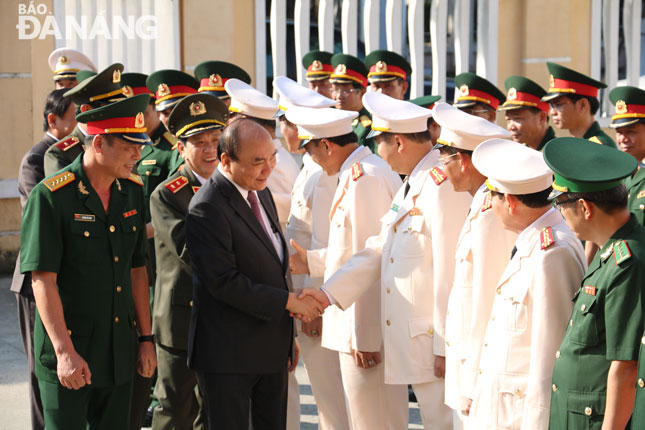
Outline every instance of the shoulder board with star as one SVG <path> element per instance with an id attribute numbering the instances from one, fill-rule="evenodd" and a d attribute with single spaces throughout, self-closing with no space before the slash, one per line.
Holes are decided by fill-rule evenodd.
<path id="1" fill-rule="evenodd" d="M 447 178 L 445 174 L 441 169 L 437 167 L 433 167 L 430 171 L 430 175 L 436 185 L 439 185 L 444 182 Z"/>
<path id="2" fill-rule="evenodd" d="M 77 137 L 73 136 L 70 137 L 55 144 L 55 146 L 63 151 L 66 151 L 78 144 L 80 141 Z"/>
<path id="3" fill-rule="evenodd" d="M 492 195 L 491 193 L 487 193 L 483 204 L 482 203 L 481 212 L 484 212 L 492 208 Z"/>
<path id="4" fill-rule="evenodd" d="M 602 144 L 602 143 L 598 137 L 596 136 L 592 136 L 592 137 L 588 139 L 590 141 L 598 144 Z"/>
<path id="5" fill-rule="evenodd" d="M 163 137 L 174 147 L 176 144 L 178 139 L 171 133 L 168 131 L 167 131 L 163 133 Z"/>
<path id="6" fill-rule="evenodd" d="M 139 175 L 132 173 L 131 173 L 129 177 L 127 179 L 141 186 L 145 185 L 144 184 L 142 179 Z"/>
<path id="7" fill-rule="evenodd" d="M 637 198 L 640 198 L 638 199 L 645 197 L 645 190 L 641 191 L 640 191 L 637 196 Z"/>
<path id="8" fill-rule="evenodd" d="M 372 122 L 372 121 L 367 115 L 363 115 L 359 118 L 361 125 L 365 128 L 371 126 Z"/>
<path id="9" fill-rule="evenodd" d="M 363 177 L 364 172 L 360 163 L 357 162 L 352 165 L 351 173 L 353 181 L 357 181 L 362 175 Z"/>
<path id="10" fill-rule="evenodd" d="M 540 235 L 540 249 L 543 250 L 547 249 L 549 247 L 555 242 L 552 229 L 551 227 L 546 227 L 541 230 Z"/>
<path id="11" fill-rule="evenodd" d="M 70 183 L 74 182 L 75 176 L 72 172 L 66 171 L 48 179 L 43 180 L 43 185 L 47 188 L 52 192 L 56 191 L 61 188 Z"/>
<path id="12" fill-rule="evenodd" d="M 173 193 L 176 193 L 190 182 L 189 181 L 185 176 L 179 176 L 178 178 L 172 181 L 169 182 L 164 186 Z"/>
<path id="13" fill-rule="evenodd" d="M 620 241 L 613 244 L 613 249 L 616 266 L 623 262 L 631 258 L 632 254 L 626 242 L 624 241 Z"/>

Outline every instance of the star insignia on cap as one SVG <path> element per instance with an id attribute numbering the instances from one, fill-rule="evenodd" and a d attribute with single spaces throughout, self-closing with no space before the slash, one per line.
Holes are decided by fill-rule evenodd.
<path id="1" fill-rule="evenodd" d="M 119 83 L 121 79 L 121 71 L 117 69 L 113 71 L 113 83 Z"/>
<path id="2" fill-rule="evenodd" d="M 209 86 L 216 87 L 221 87 L 222 85 L 222 79 L 220 75 L 218 74 L 211 74 L 209 77 Z"/>
<path id="3" fill-rule="evenodd" d="M 70 61 L 69 60 L 67 56 L 60 56 L 58 60 L 59 63 L 62 64 L 69 64 Z"/>
<path id="4" fill-rule="evenodd" d="M 134 123 L 135 128 L 143 128 L 145 124 L 144 120 L 144 116 L 143 112 L 140 112 L 136 115 L 135 120 L 135 125 Z"/>
<path id="5" fill-rule="evenodd" d="M 517 97 L 517 93 L 516 89 L 512 87 L 512 88 L 509 89 L 507 95 L 507 100 L 515 100 Z"/>
<path id="6" fill-rule="evenodd" d="M 376 71 L 381 72 L 387 72 L 387 64 L 383 61 L 378 61 L 376 64 Z"/>
<path id="7" fill-rule="evenodd" d="M 616 114 L 620 114 L 627 113 L 627 106 L 625 102 L 626 101 L 620 100 L 616 102 L 615 108 L 615 112 Z"/>
<path id="8" fill-rule="evenodd" d="M 334 72 L 335 74 L 340 75 L 345 75 L 347 70 L 345 65 L 343 64 L 338 64 Z"/>
<path id="9" fill-rule="evenodd" d="M 551 73 L 550 78 L 550 87 L 553 88 L 555 87 L 555 84 L 553 75 Z"/>
<path id="10" fill-rule="evenodd" d="M 206 109 L 205 105 L 202 101 L 198 101 L 190 104 L 189 109 L 191 117 L 192 116 L 196 116 L 201 115 L 206 113 Z"/>
<path id="11" fill-rule="evenodd" d="M 314 60 L 312 63 L 311 70 L 314 71 L 318 71 L 323 70 L 323 66 L 321 62 L 318 60 Z"/>
<path id="12" fill-rule="evenodd" d="M 467 96 L 469 93 L 469 88 L 466 84 L 462 84 L 459 88 L 460 95 L 463 96 Z"/>
<path id="13" fill-rule="evenodd" d="M 162 97 L 166 96 L 170 94 L 170 90 L 167 84 L 163 83 L 162 83 L 158 85 L 158 89 L 157 91 L 160 97 Z"/>
<path id="14" fill-rule="evenodd" d="M 131 97 L 135 94 L 134 93 L 131 87 L 127 85 L 126 85 L 122 87 L 122 92 L 125 97 Z"/>

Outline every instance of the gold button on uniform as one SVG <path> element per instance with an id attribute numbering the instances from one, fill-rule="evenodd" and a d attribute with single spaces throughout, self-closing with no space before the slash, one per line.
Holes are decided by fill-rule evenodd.
<path id="1" fill-rule="evenodd" d="M 111 232 L 115 232 L 116 229 L 115 226 L 111 225 L 109 228 L 110 233 Z"/>
<path id="2" fill-rule="evenodd" d="M 580 309 L 582 310 L 580 311 L 585 311 L 586 307 L 586 305 L 584 304 L 582 304 Z"/>
<path id="3" fill-rule="evenodd" d="M 410 226 L 408 226 L 408 231 L 411 231 L 412 229 L 412 227 Z"/>
<path id="4" fill-rule="evenodd" d="M 641 343 L 644 344 L 645 344 L 645 336 L 643 336 L 641 340 Z"/>
<path id="5" fill-rule="evenodd" d="M 117 286 L 116 289 L 116 290 L 119 294 L 122 290 L 122 287 L 121 286 Z"/>
<path id="6" fill-rule="evenodd" d="M 397 231 L 397 229 L 395 226 L 393 229 L 394 233 L 398 232 Z"/>
<path id="7" fill-rule="evenodd" d="M 72 331 L 70 330 L 67 331 L 69 336 L 70 335 L 72 334 Z"/>
<path id="8" fill-rule="evenodd" d="M 556 356 L 556 359 L 560 358 L 560 351 L 556 351 L 555 358 Z"/>
<path id="9" fill-rule="evenodd" d="M 119 257 L 117 256 L 114 257 L 114 262 L 118 262 L 119 261 Z"/>
<path id="10" fill-rule="evenodd" d="M 429 335 L 433 335 L 434 334 L 434 330 L 433 329 L 429 329 L 428 332 Z"/>
<path id="11" fill-rule="evenodd" d="M 85 237 L 89 237 L 90 235 L 91 234 L 87 231 L 85 231 L 84 234 Z"/>
<path id="12" fill-rule="evenodd" d="M 132 229 L 134 231 L 136 231 L 136 226 L 133 226 Z"/>
<path id="13" fill-rule="evenodd" d="M 485 342 L 484 345 L 484 347 L 487 347 L 488 346 L 488 342 Z"/>
<path id="14" fill-rule="evenodd" d="M 119 317 L 115 317 L 114 319 L 115 323 L 118 323 L 119 321 Z"/>
<path id="15" fill-rule="evenodd" d="M 390 260 L 391 260 L 391 263 L 395 262 L 394 261 L 392 257 Z"/>
<path id="16" fill-rule="evenodd" d="M 391 324 L 390 320 L 386 320 L 386 325 L 388 326 L 392 325 Z"/>
<path id="17" fill-rule="evenodd" d="M 500 295 L 501 295 L 501 289 L 499 288 L 497 288 L 496 291 L 497 294 Z"/>
<path id="18" fill-rule="evenodd" d="M 569 323 L 569 326 L 572 327 L 573 327 L 573 320 L 571 319 Z"/>
<path id="19" fill-rule="evenodd" d="M 146 173 L 146 176 L 150 176 L 151 172 L 150 174 L 150 171 L 146 171 L 145 175 Z"/>
<path id="20" fill-rule="evenodd" d="M 639 378 L 638 381 L 638 386 L 641 388 L 645 387 L 645 381 L 641 378 Z"/>
<path id="21" fill-rule="evenodd" d="M 193 307 L 193 303 L 192 299 L 189 303 L 189 306 L 192 307 Z"/>
<path id="22" fill-rule="evenodd" d="M 557 391 L 557 387 L 554 383 L 552 386 L 552 391 L 555 392 Z"/>
<path id="23" fill-rule="evenodd" d="M 645 209 L 645 205 L 641 204 L 640 207 L 641 211 L 643 209 Z"/>
<path id="24" fill-rule="evenodd" d="M 520 389 L 518 387 L 516 390 L 515 388 L 514 394 L 517 396 L 521 396 L 522 393 Z"/>
<path id="25" fill-rule="evenodd" d="M 386 293 L 389 294 L 390 294 L 391 291 L 390 288 L 386 288 Z"/>
<path id="26" fill-rule="evenodd" d="M 592 408 L 590 407 L 586 407 L 584 411 L 585 415 L 590 416 L 592 413 Z"/>
<path id="27" fill-rule="evenodd" d="M 446 341 L 446 346 L 449 347 L 450 347 L 450 342 Z"/>

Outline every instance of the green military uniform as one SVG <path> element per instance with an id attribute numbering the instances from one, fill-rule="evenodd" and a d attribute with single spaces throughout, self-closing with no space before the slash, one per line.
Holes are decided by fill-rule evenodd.
<path id="1" fill-rule="evenodd" d="M 98 194 L 93 188 L 82 163 L 85 154 L 81 154 L 72 163 L 59 173 L 44 180 L 34 188 L 25 207 L 21 233 L 21 272 L 42 271 L 55 273 L 66 325 L 75 350 L 87 361 L 91 374 L 91 383 L 77 391 L 65 388 L 60 384 L 57 374 L 57 358 L 50 338 L 37 311 L 34 336 L 36 367 L 45 413 L 45 424 L 48 429 L 84 429 L 87 423 L 98 429 L 126 429 L 129 421 L 130 396 L 133 373 L 137 362 L 136 321 L 131 280 L 131 269 L 145 265 L 145 211 L 141 180 L 136 174 L 124 179 L 115 179 L 111 185 L 109 206 L 106 212 Z M 115 135 L 127 142 L 132 138 L 146 140 L 142 123 L 148 96 L 139 96 L 80 114 L 76 119 L 86 123 L 97 135 L 100 127 L 111 128 L 109 123 L 95 123 L 106 119 L 130 117 L 134 125 L 129 133 Z"/>
<path id="2" fill-rule="evenodd" d="M 478 103 L 482 103 L 488 106 L 494 110 L 497 110 L 500 104 L 504 103 L 506 99 L 505 94 L 489 81 L 473 73 L 467 72 L 455 76 L 454 83 L 455 83 L 456 99 L 454 106 L 461 109 L 466 108 L 470 108 L 474 106 Z"/>
<path id="3" fill-rule="evenodd" d="M 543 151 L 544 147 L 548 142 L 556 137 L 556 135 L 554 129 L 550 126 L 549 126 L 545 135 L 541 141 L 537 149 L 539 151 Z"/>
<path id="4" fill-rule="evenodd" d="M 433 108 L 435 103 L 441 99 L 441 96 L 437 95 L 425 95 L 427 96 L 423 96 L 412 99 L 409 101 L 419 106 L 424 107 L 428 109 L 432 109 Z"/>
<path id="5" fill-rule="evenodd" d="M 594 121 L 591 127 L 587 130 L 583 136 L 583 138 L 587 139 L 593 142 L 598 144 L 602 144 L 613 148 L 617 148 L 617 146 L 613 139 L 603 131 L 597 121 Z"/>
<path id="6" fill-rule="evenodd" d="M 116 63 L 108 67 L 99 73 L 94 75 L 86 72 L 82 77 L 78 85 L 65 93 L 63 97 L 71 97 L 76 106 L 89 105 L 94 108 L 124 99 L 120 82 L 121 73 L 124 65 Z M 46 152 L 44 158 L 44 165 L 45 175 L 49 176 L 66 167 L 84 151 L 85 139 L 86 134 L 77 125 L 71 134 L 50 147 Z"/>
<path id="7" fill-rule="evenodd" d="M 186 163 L 180 171 L 172 175 L 151 194 L 150 205 L 153 225 L 155 229 L 155 244 L 158 272 L 156 281 L 153 317 L 153 332 L 156 336 L 158 363 L 158 382 L 155 387 L 155 394 L 160 404 L 154 409 L 153 428 L 157 429 L 194 428 L 205 429 L 207 425 L 195 373 L 187 367 L 188 334 L 191 314 L 193 287 L 192 279 L 193 273 L 185 240 L 185 221 L 190 201 L 202 183 Z M 203 92 L 185 97 L 174 108 L 169 119 L 169 129 L 181 139 L 186 139 L 204 132 L 224 127 L 228 113 L 227 106 L 216 96 Z"/>
<path id="8" fill-rule="evenodd" d="M 371 130 L 371 126 L 372 122 L 371 118 L 371 114 L 363 107 L 359 113 L 359 116 L 353 120 L 352 124 L 353 132 L 357 135 L 358 139 L 358 144 L 369 147 L 373 153 L 377 153 L 377 147 L 373 138 L 367 138 Z"/>
<path id="9" fill-rule="evenodd" d="M 612 361 L 637 359 L 643 331 L 643 312 L 642 303 L 645 293 L 645 230 L 632 215 L 628 221 L 614 233 L 595 256 L 583 279 L 579 290 L 574 297 L 573 311 L 560 348 L 557 353 L 554 367 L 550 415 L 550 429 L 601 429 L 605 412 L 608 372 Z M 620 185 L 624 177 L 630 175 L 636 167 L 636 160 L 629 155 L 604 146 L 590 144 L 583 139 L 571 138 L 557 138 L 547 144 L 544 150 L 545 161 L 554 172 L 553 194 L 570 193 L 591 193 L 611 189 Z"/>

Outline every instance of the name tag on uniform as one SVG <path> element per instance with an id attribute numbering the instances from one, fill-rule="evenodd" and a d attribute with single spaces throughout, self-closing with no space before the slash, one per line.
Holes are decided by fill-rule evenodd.
<path id="1" fill-rule="evenodd" d="M 137 210 L 136 209 L 132 209 L 134 210 L 128 211 L 123 213 L 123 217 L 126 218 L 137 214 Z"/>
<path id="2" fill-rule="evenodd" d="M 584 287 L 584 290 L 585 294 L 596 296 L 596 287 L 594 286 L 588 286 L 588 285 Z"/>
<path id="3" fill-rule="evenodd" d="M 95 215 L 89 214 L 74 214 L 74 220 L 76 221 L 91 222 L 95 222 Z"/>
<path id="4" fill-rule="evenodd" d="M 143 160 L 141 164 L 145 166 L 146 165 L 155 165 L 157 160 Z"/>
<path id="5" fill-rule="evenodd" d="M 391 210 L 397 213 L 398 213 L 399 209 L 399 206 L 395 204 L 392 204 L 391 208 L 389 209 Z"/>

